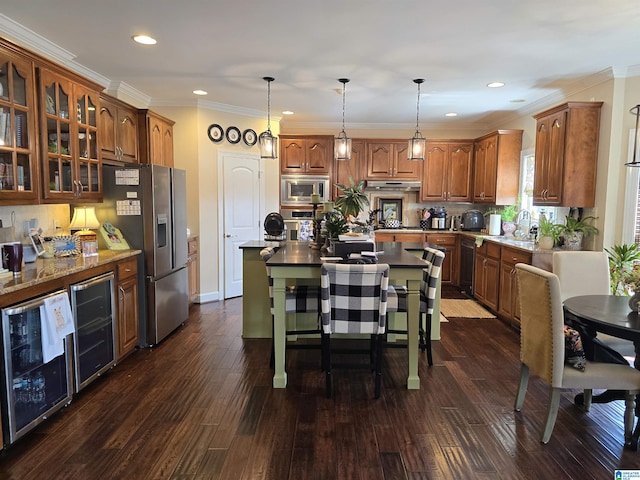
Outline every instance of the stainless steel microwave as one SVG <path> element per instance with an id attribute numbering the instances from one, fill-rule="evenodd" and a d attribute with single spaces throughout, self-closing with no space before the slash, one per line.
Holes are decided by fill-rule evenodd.
<path id="1" fill-rule="evenodd" d="M 313 193 L 320 195 L 320 202 L 327 202 L 330 196 L 330 176 L 324 176 L 286 175 L 281 175 L 281 206 L 307 206 L 311 204 L 311 196 Z"/>

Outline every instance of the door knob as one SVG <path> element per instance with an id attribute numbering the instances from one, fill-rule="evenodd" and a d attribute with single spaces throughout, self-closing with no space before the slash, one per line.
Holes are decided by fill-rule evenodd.
<path id="1" fill-rule="evenodd" d="M 224 234 L 225 238 L 229 238 L 232 236 L 229 234 L 225 234 L 225 236 Z"/>

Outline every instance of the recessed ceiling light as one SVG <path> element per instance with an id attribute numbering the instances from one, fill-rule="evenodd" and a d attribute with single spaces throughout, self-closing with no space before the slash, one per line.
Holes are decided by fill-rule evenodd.
<path id="1" fill-rule="evenodd" d="M 453 117 L 457 116 L 457 113 L 453 112 L 450 112 L 445 114 L 446 117 Z"/>
<path id="2" fill-rule="evenodd" d="M 281 113 L 284 115 L 293 115 L 294 113 L 295 112 L 288 110 L 286 110 Z"/>
<path id="3" fill-rule="evenodd" d="M 206 91 L 197 89 L 192 92 L 196 95 L 206 95 L 209 93 Z"/>
<path id="4" fill-rule="evenodd" d="M 502 87 L 506 84 L 503 82 L 492 82 L 487 84 L 487 87 L 492 88 L 497 88 Z"/>
<path id="5" fill-rule="evenodd" d="M 135 42 L 146 45 L 154 45 L 158 42 L 153 38 L 152 37 L 145 35 L 136 35 L 132 36 L 132 38 Z"/>

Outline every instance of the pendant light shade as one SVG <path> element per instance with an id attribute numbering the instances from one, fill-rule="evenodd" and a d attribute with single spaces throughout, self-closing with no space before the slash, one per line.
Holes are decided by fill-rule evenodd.
<path id="1" fill-rule="evenodd" d="M 423 161 L 425 157 L 426 140 L 419 130 L 419 117 L 420 95 L 420 86 L 424 81 L 424 79 L 414 79 L 413 82 L 417 84 L 418 88 L 416 121 L 416 130 L 414 136 L 408 142 L 408 159 L 414 161 Z"/>
<path id="2" fill-rule="evenodd" d="M 268 83 L 268 106 L 267 113 L 268 117 L 267 126 L 267 130 L 259 135 L 259 140 L 260 154 L 261 158 L 271 158 L 273 159 L 277 158 L 278 142 L 278 138 L 272 135 L 270 128 L 270 83 L 275 79 L 272 77 L 262 77 Z"/>
<path id="3" fill-rule="evenodd" d="M 633 155 L 632 162 L 627 163 L 624 165 L 631 167 L 640 167 L 640 158 L 638 158 L 638 153 L 640 134 L 640 104 L 639 104 L 629 110 L 631 114 L 635 115 L 636 119 L 635 124 L 635 130 L 633 150 Z"/>
<path id="4" fill-rule="evenodd" d="M 345 132 L 345 97 L 346 85 L 350 80 L 346 78 L 341 78 L 337 80 L 343 84 L 342 95 L 342 130 L 334 140 L 334 149 L 335 159 L 340 161 L 345 160 L 350 160 L 351 156 L 351 146 L 352 142 L 350 138 L 348 138 Z"/>

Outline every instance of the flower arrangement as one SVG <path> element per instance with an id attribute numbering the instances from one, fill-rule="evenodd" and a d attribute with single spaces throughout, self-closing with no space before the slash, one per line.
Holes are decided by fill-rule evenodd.
<path id="1" fill-rule="evenodd" d="M 640 292 L 640 266 L 636 263 L 640 258 L 640 247 L 636 244 L 623 244 L 619 245 L 615 245 L 610 249 L 604 248 L 609 258 L 611 293 L 617 295 L 630 295 L 634 292 Z"/>

